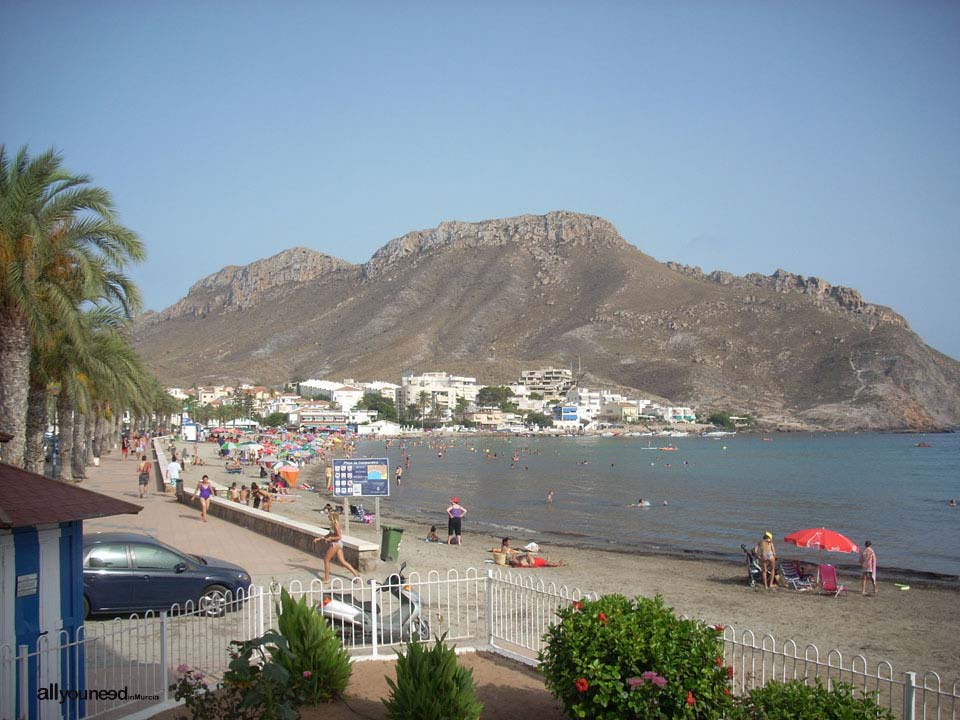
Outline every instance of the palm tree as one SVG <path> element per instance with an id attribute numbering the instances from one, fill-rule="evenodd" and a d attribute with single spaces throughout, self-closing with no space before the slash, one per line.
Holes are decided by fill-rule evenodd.
<path id="1" fill-rule="evenodd" d="M 99 298 L 118 303 L 129 316 L 139 307 L 139 292 L 123 273 L 128 264 L 144 259 L 143 245 L 134 233 L 116 222 L 111 198 L 105 190 L 91 185 L 87 176 L 70 174 L 62 168 L 62 158 L 52 150 L 31 159 L 24 146 L 12 161 L 0 144 L 0 325 L 4 331 L 0 335 L 0 427 L 14 436 L 5 449 L 5 461 L 23 466 L 32 347 L 42 342 L 57 328 L 80 345 L 82 301 Z"/>

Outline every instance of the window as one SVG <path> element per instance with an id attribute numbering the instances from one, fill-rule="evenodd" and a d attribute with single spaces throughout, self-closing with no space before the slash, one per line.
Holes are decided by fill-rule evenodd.
<path id="1" fill-rule="evenodd" d="M 179 564 L 185 564 L 185 560 L 179 555 L 159 546 L 141 545 L 133 545 L 134 566 L 140 569 L 159 569 L 172 570 Z"/>
<path id="2" fill-rule="evenodd" d="M 88 554 L 84 563 L 84 568 L 98 569 L 107 568 L 119 569 L 117 568 L 127 569 L 129 565 L 126 545 L 120 544 L 106 544 L 95 546 Z"/>

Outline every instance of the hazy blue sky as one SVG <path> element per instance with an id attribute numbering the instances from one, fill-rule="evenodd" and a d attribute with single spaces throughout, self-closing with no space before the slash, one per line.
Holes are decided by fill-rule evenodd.
<path id="1" fill-rule="evenodd" d="M 4 2 L 0 3 L 0 141 L 9 147 L 60 148 L 71 170 L 88 173 L 113 192 L 124 222 L 141 234 L 149 248 L 149 262 L 135 273 L 150 307 L 158 310 L 183 296 L 194 281 L 228 264 L 243 264 L 299 244 L 360 263 L 393 237 L 449 219 L 474 220 L 564 209 L 599 214 L 613 221 L 625 238 L 656 258 L 742 273 L 783 269 L 858 288 L 869 301 L 894 306 L 931 345 L 960 359 L 960 2 L 581 2 L 400 3 L 240 2 Z"/>

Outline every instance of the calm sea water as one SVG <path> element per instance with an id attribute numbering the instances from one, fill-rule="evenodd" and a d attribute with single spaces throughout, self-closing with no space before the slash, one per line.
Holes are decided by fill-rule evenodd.
<path id="1" fill-rule="evenodd" d="M 361 441 L 357 456 L 390 458 L 391 471 L 406 453 L 411 459 L 401 488 L 392 487 L 392 497 L 383 501 L 383 513 L 438 525 L 443 533 L 450 495 L 458 495 L 469 511 L 464 533 L 474 529 L 547 543 L 665 552 L 695 552 L 726 557 L 740 557 L 740 542 L 751 547 L 765 529 L 779 539 L 795 530 L 823 526 L 843 533 L 858 543 L 871 539 L 883 568 L 960 576 L 960 510 L 948 507 L 948 498 L 960 498 L 960 435 L 774 435 L 770 441 L 748 434 L 716 439 L 670 438 L 679 451 L 665 452 L 647 448 L 650 438 L 510 438 L 458 437 L 439 459 L 435 448 L 409 440 L 386 451 L 383 441 Z M 817 552 L 779 544 L 781 555 L 816 560 Z M 840 565 L 857 561 L 852 555 L 824 554 Z M 626 507 L 642 497 L 653 504 L 649 509 Z M 557 492 L 551 505 L 545 499 L 550 489 Z M 653 446 L 666 444 L 666 439 L 652 438 Z M 929 448 L 914 447 L 921 440 L 933 445 Z"/>

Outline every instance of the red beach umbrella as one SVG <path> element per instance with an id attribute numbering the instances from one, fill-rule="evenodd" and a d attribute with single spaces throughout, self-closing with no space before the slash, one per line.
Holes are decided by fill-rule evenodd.
<path id="1" fill-rule="evenodd" d="M 858 545 L 848 538 L 840 533 L 824 528 L 810 528 L 795 532 L 783 538 L 784 542 L 792 544 L 798 547 L 815 548 L 824 551 L 832 552 L 855 553 L 860 551 Z"/>

